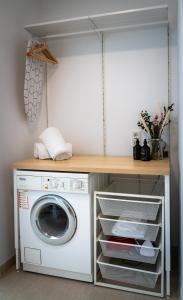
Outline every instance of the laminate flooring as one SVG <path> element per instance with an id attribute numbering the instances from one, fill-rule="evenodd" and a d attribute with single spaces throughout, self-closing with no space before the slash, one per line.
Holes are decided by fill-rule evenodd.
<path id="1" fill-rule="evenodd" d="M 137 294 L 96 286 L 92 284 L 79 281 L 72 280 L 49 276 L 37 274 L 33 273 L 20 271 L 16 273 L 15 266 L 12 266 L 0 279 L 0 300 L 157 300 L 157 297 L 146 296 L 141 294 Z M 176 273 L 172 277 L 172 295 L 170 299 L 175 300 L 179 300 L 178 289 L 178 277 Z"/>

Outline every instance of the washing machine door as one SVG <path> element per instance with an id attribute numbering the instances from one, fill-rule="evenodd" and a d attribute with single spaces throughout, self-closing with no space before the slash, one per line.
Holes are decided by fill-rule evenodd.
<path id="1" fill-rule="evenodd" d="M 67 243 L 73 236 L 76 230 L 77 222 L 75 213 L 71 205 L 63 198 L 57 195 L 48 194 L 50 195 L 45 195 L 39 198 L 32 208 L 31 213 L 31 223 L 33 230 L 37 237 L 43 241 L 48 244 L 55 245 L 61 245 Z"/>

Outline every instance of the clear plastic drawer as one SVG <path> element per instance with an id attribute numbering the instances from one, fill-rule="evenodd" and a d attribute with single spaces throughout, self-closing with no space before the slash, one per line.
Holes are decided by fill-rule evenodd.
<path id="1" fill-rule="evenodd" d="M 155 288 L 156 284 L 158 278 L 161 273 L 159 268 L 158 266 L 154 272 L 154 270 L 152 271 L 144 266 L 138 267 L 133 267 L 125 265 L 121 263 L 117 264 L 111 263 L 110 259 L 104 257 L 100 257 L 97 261 L 98 264 L 103 278 L 119 282 L 120 283 L 125 283 L 138 286 L 142 286 L 148 288 Z"/>
<path id="2" fill-rule="evenodd" d="M 102 252 L 103 255 L 109 257 L 118 258 L 122 259 L 135 261 L 147 263 L 151 264 L 155 264 L 157 260 L 158 255 L 160 251 L 159 247 L 152 247 L 141 245 L 130 243 L 116 242 L 105 239 L 105 237 L 101 237 L 99 240 L 101 246 Z"/>
<path id="3" fill-rule="evenodd" d="M 137 239 L 142 240 L 155 241 L 160 227 L 160 224 L 152 224 L 144 223 L 129 221 L 118 219 L 119 220 L 110 219 L 99 217 L 99 219 L 104 235 L 113 236 L 125 237 Z"/>
<path id="4" fill-rule="evenodd" d="M 161 203 L 162 202 L 158 199 L 135 198 L 131 201 L 130 196 L 122 197 L 125 199 L 116 199 L 116 197 L 112 198 L 105 197 L 99 196 L 101 197 L 97 197 L 99 202 L 100 207 L 103 215 L 108 216 L 117 216 L 122 218 L 125 217 L 130 218 L 147 220 L 152 221 L 156 220 L 157 216 Z"/>

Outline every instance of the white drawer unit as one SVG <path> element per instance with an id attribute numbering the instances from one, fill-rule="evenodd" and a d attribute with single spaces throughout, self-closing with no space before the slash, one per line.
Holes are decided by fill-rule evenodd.
<path id="1" fill-rule="evenodd" d="M 144 190 L 138 187 L 132 188 L 133 184 L 129 184 L 131 177 L 127 185 L 121 180 L 118 182 L 114 182 L 104 191 L 95 191 L 94 207 L 94 254 L 95 284 L 98 285 L 157 296 L 164 297 L 164 198 L 161 177 L 159 177 L 159 181 L 151 176 L 151 178 L 147 179 L 148 183 L 146 186 L 146 194 L 142 194 Z M 130 186 L 129 192 L 125 187 Z M 134 176 L 131 181 L 135 183 Z M 138 184 L 144 184 L 140 182 L 138 177 Z M 139 193 L 133 193 L 133 191 L 137 192 L 137 189 Z"/>

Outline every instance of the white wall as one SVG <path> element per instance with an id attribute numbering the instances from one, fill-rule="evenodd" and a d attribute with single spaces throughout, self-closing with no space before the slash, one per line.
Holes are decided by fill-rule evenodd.
<path id="1" fill-rule="evenodd" d="M 142 109 L 155 113 L 161 108 L 168 103 L 168 55 L 167 26 L 140 29 L 106 33 L 104 36 L 104 64 L 105 96 L 105 117 L 106 155 L 132 155 L 132 134 L 133 130 L 139 130 L 137 126 L 138 115 Z M 50 47 L 59 59 L 59 65 L 54 68 L 50 67 L 48 73 L 48 106 L 49 126 L 55 126 L 60 128 L 66 140 L 72 143 L 74 153 L 95 154 L 103 154 L 103 133 L 102 94 L 102 69 L 101 64 L 102 60 L 101 45 L 101 41 L 97 35 L 87 35 L 89 36 L 67 38 L 49 42 Z"/>
<path id="2" fill-rule="evenodd" d="M 25 24 L 35 22 L 38 18 L 38 6 L 37 1 L 14 0 L 16 1 L 6 0 L 7 1 L 0 0 L 0 35 L 1 39 L 0 48 L 0 60 L 1 72 L 0 89 L 1 93 L 0 100 L 0 266 L 13 255 L 14 251 L 13 218 L 13 187 L 12 164 L 14 162 L 31 156 L 33 140 L 37 137 L 38 133 L 46 126 L 44 108 L 37 125 L 33 126 L 29 126 L 25 119 L 23 101 L 24 68 L 26 44 L 28 37 L 23 28 Z"/>
<path id="3" fill-rule="evenodd" d="M 103 154 L 102 123 L 102 86 L 101 63 L 101 44 L 96 34 L 82 37 L 66 38 L 49 42 L 50 48 L 59 60 L 59 65 L 48 68 L 48 120 L 49 126 L 55 126 L 60 128 L 65 140 L 71 142 L 73 145 L 73 152 L 83 154 Z"/>
<path id="4" fill-rule="evenodd" d="M 140 130 L 137 126 L 138 117 L 142 109 L 146 110 L 151 114 L 159 112 L 162 107 L 168 103 L 168 52 L 167 29 L 165 25 L 161 27 L 149 28 L 123 31 L 114 33 L 109 33 L 105 35 L 105 85 L 106 107 L 106 153 L 109 155 L 132 155 L 132 134 L 134 130 Z"/>
<path id="5" fill-rule="evenodd" d="M 40 20 L 45 21 L 74 17 L 76 17 L 94 14 L 107 12 L 120 10 L 131 9 L 140 7 L 158 5 L 165 4 L 169 1 L 175 2 L 177 0 L 127 0 L 87 0 L 51 0 L 53 1 L 47 0 L 41 0 L 41 13 Z"/>

